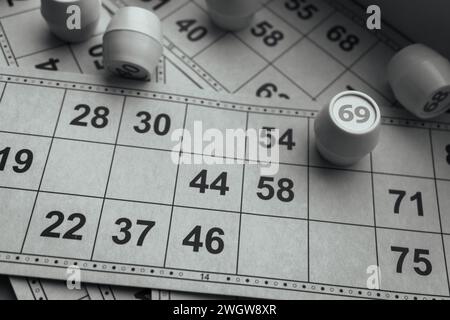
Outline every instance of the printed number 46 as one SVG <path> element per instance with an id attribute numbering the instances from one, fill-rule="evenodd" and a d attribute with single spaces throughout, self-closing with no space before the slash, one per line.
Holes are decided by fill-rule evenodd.
<path id="1" fill-rule="evenodd" d="M 215 227 L 210 229 L 207 233 L 205 239 L 205 244 L 201 240 L 202 227 L 198 225 L 185 237 L 182 243 L 185 246 L 191 246 L 194 252 L 199 252 L 199 249 L 205 245 L 207 251 L 212 254 L 218 254 L 222 252 L 224 248 L 224 240 L 219 237 L 225 234 L 223 230 L 220 228 Z"/>

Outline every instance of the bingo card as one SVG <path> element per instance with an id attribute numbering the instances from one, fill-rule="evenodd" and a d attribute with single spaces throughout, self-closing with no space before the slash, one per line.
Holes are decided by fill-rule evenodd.
<path id="1" fill-rule="evenodd" d="M 450 240 L 449 194 L 450 190 L 450 127 L 448 118 L 433 122 L 418 122 L 394 108 L 384 110 L 382 139 L 374 153 L 352 168 L 333 168 L 316 154 L 312 127 L 315 107 L 303 102 L 272 105 L 270 101 L 236 95 L 230 96 L 210 91 L 199 91 L 80 75 L 19 70 L 13 68 L 0 71 L 0 101 L 1 167 L 0 198 L 3 204 L 0 238 L 0 273 L 65 280 L 68 265 L 81 268 L 83 282 L 264 298 L 312 298 L 337 297 L 403 299 L 449 298 L 448 263 Z M 261 169 L 267 166 L 246 149 L 241 158 L 229 159 L 231 163 L 214 163 L 224 159 L 219 149 L 199 149 L 204 162 L 193 165 L 184 164 L 196 150 L 177 149 L 172 134 L 178 129 L 186 129 L 180 139 L 185 139 L 199 120 L 205 129 L 254 129 L 262 132 L 259 149 L 281 146 L 276 175 L 264 176 Z M 267 143 L 271 132 L 274 127 L 286 138 Z"/>
<path id="2" fill-rule="evenodd" d="M 84 285 L 78 290 L 69 290 L 64 282 L 50 280 L 23 278 L 11 277 L 11 283 L 16 295 L 19 300 L 187 300 L 224 299 L 224 297 L 185 293 L 174 292 L 159 290 L 119 287 L 104 285 L 98 285 L 88 284 Z"/>

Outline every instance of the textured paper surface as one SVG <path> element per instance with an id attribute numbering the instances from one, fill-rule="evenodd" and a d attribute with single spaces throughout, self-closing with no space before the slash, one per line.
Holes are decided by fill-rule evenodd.
<path id="1" fill-rule="evenodd" d="M 41 73 L 6 68 L 1 73 L 0 129 L 3 143 L 14 151 L 28 149 L 35 154 L 33 163 L 26 172 L 18 174 L 8 160 L 2 175 L 1 197 L 5 204 L 2 219 L 0 271 L 7 274 L 65 280 L 67 267 L 75 264 L 80 267 L 82 280 L 88 282 L 240 296 L 276 298 L 312 298 L 330 295 L 358 297 L 398 297 L 448 296 L 446 262 L 449 224 L 446 203 L 450 170 L 447 151 L 449 127 L 444 116 L 439 122 L 416 123 L 396 109 L 386 109 L 381 141 L 374 153 L 354 168 L 336 170 L 320 159 L 315 150 L 312 129 L 315 107 L 302 104 L 271 105 L 269 101 L 237 95 L 231 96 L 211 92 L 177 88 L 65 73 Z M 257 197 L 259 169 L 252 161 L 230 165 L 201 165 L 197 167 L 173 164 L 171 158 L 173 143 L 165 137 L 148 132 L 145 140 L 133 129 L 140 119 L 132 116 L 143 110 L 159 115 L 159 104 L 167 104 L 165 111 L 173 120 L 169 132 L 181 127 L 190 128 L 193 121 L 201 120 L 206 128 L 220 119 L 222 123 L 233 123 L 235 128 L 257 128 L 273 125 L 283 132 L 293 128 L 294 149 L 280 149 L 280 169 L 273 180 L 292 179 L 294 197 L 291 202 L 306 209 L 294 211 L 276 197 L 265 201 Z M 114 223 L 119 216 L 134 221 L 147 219 L 156 223 L 140 250 L 134 245 L 138 234 L 132 232 L 132 241 L 122 246 L 112 242 L 114 236 L 123 237 L 120 226 Z M 190 182 L 202 167 L 216 176 L 221 171 L 227 172 L 230 191 L 221 197 L 215 189 L 202 193 L 189 187 Z M 110 108 L 107 125 L 95 132 L 90 127 L 69 124 L 81 113 L 75 107 L 81 103 L 92 106 L 104 105 Z M 200 241 L 205 242 L 205 229 L 222 228 L 223 251 L 212 255 L 204 245 L 195 250 L 183 241 L 197 224 L 202 227 Z M 396 215 L 395 208 L 396 198 L 388 190 L 401 190 L 406 186 L 416 186 L 418 190 L 405 189 L 405 193 L 422 192 L 423 216 L 418 215 L 413 203 L 405 200 Z M 381 271 L 380 291 L 367 289 L 368 267 L 379 264 Z M 42 236 L 43 232 L 57 220 L 47 215 L 58 210 L 66 217 L 56 230 L 58 237 Z M 398 252 L 391 247 L 409 248 L 410 252 L 398 268 Z M 62 235 L 75 226 L 79 227 L 73 235 L 80 236 L 81 240 L 65 239 Z M 237 189 L 239 203 L 230 200 L 228 209 L 222 209 L 227 196 L 233 197 Z M 69 217 L 72 213 L 85 214 L 86 222 L 79 226 L 81 218 Z M 291 123 L 285 119 L 296 119 L 297 127 L 283 127 Z M 422 260 L 414 262 L 414 252 L 418 250 Z M 187 203 L 186 192 L 196 201 Z M 308 156 L 291 157 L 290 152 Z M 183 121 L 176 121 L 181 112 Z"/>

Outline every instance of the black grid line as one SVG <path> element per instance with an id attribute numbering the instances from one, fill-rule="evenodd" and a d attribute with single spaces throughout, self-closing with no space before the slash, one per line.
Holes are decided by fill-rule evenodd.
<path id="1" fill-rule="evenodd" d="M 446 252 L 446 248 L 445 243 L 442 223 L 441 210 L 439 194 L 439 190 L 436 178 L 436 169 L 434 153 L 434 148 L 433 141 L 432 130 L 429 130 L 429 135 L 431 150 L 432 159 L 433 167 L 434 180 L 435 184 L 435 189 L 437 205 L 438 210 L 439 222 L 441 234 L 442 248 L 445 267 L 447 277 L 447 281 L 449 293 L 450 295 L 450 282 L 449 271 L 447 263 Z"/>
<path id="2" fill-rule="evenodd" d="M 365 79 L 361 77 L 350 68 L 348 67 L 338 59 L 332 55 L 329 51 L 324 48 L 307 34 L 302 40 L 307 39 L 320 49 L 333 60 L 346 69 L 344 73 L 340 75 L 329 84 L 328 83 L 328 87 L 331 87 L 335 82 L 339 80 L 342 75 L 346 72 L 350 72 L 351 73 L 358 78 L 365 84 L 370 88 L 376 92 L 381 96 L 388 101 L 390 100 L 385 94 L 381 92 Z M 292 27 L 295 28 L 295 27 L 281 15 L 273 10 L 269 7 L 266 8 L 274 14 Z M 320 95 L 320 94 L 312 98 L 315 101 Z M 370 52 L 370 50 L 366 52 L 363 54 L 366 55 Z M 280 72 L 287 77 L 281 70 L 277 70 Z M 327 20 L 324 20 L 319 23 L 322 24 Z"/>
<path id="3" fill-rule="evenodd" d="M 375 189 L 374 177 L 373 168 L 373 156 L 371 152 L 370 156 L 370 160 L 371 176 L 370 175 L 371 183 L 372 203 L 373 217 L 374 229 L 375 249 L 377 265 L 377 275 L 379 276 L 380 269 L 379 268 L 380 264 L 379 262 L 378 241 L 377 227 L 376 216 L 376 210 Z M 380 277 L 377 278 L 378 284 L 378 288 L 381 288 L 381 281 Z"/>
<path id="4" fill-rule="evenodd" d="M 169 249 L 169 244 L 172 225 L 173 216 L 175 204 L 176 194 L 179 174 L 181 158 L 183 148 L 182 144 L 184 139 L 184 131 L 186 127 L 186 123 L 187 115 L 189 111 L 189 105 L 187 104 L 185 108 L 185 111 L 183 123 L 183 136 L 181 137 L 180 146 L 180 150 L 178 156 L 178 160 L 175 180 L 172 200 L 171 211 L 168 231 L 165 251 L 164 260 L 163 266 L 166 267 L 167 258 Z"/>
<path id="5" fill-rule="evenodd" d="M 307 269 L 308 278 L 308 282 L 310 282 L 310 267 L 311 269 L 310 262 L 310 248 L 311 244 L 310 237 L 310 160 L 311 162 L 310 155 L 311 157 L 310 152 L 311 136 L 310 131 L 311 123 L 310 125 L 311 120 L 309 119 L 308 118 L 307 127 L 307 159 L 308 163 L 307 174 L 307 258 L 308 262 Z"/>
<path id="6" fill-rule="evenodd" d="M 69 43 L 68 48 L 74 60 L 74 62 L 75 62 L 80 73 L 83 73 L 83 71 L 79 62 L 73 50 L 72 45 L 71 46 Z"/>
<path id="7" fill-rule="evenodd" d="M 42 184 L 46 169 L 47 165 L 51 152 L 54 140 L 55 135 L 58 127 L 60 117 L 67 93 L 67 90 L 64 90 L 64 92 L 59 110 L 58 115 L 53 132 L 49 148 L 44 166 L 40 180 L 38 188 L 33 205 L 33 206 L 27 226 L 25 234 L 20 251 L 20 253 L 22 253 L 25 245 L 28 233 L 34 213 L 38 198 Z"/>
<path id="8" fill-rule="evenodd" d="M 2 91 L 0 95 L 0 103 L 2 103 L 3 98 L 4 94 L 6 91 L 7 83 L 5 82 L 0 82 L 1 83 L 5 84 L 4 85 Z"/>
<path id="9" fill-rule="evenodd" d="M 103 213 L 105 202 L 106 197 L 107 195 L 111 174 L 113 167 L 115 155 L 117 147 L 117 143 L 119 138 L 123 115 L 127 99 L 125 96 L 123 99 L 121 111 L 120 118 L 116 135 L 114 147 L 112 157 L 109 168 L 107 182 L 105 188 L 104 195 L 101 208 L 97 226 L 90 260 L 92 260 L 94 255 L 97 239 Z"/>
<path id="10" fill-rule="evenodd" d="M 192 71 L 200 77 L 216 91 L 220 91 L 221 88 L 227 92 L 231 92 L 227 88 L 213 77 L 208 71 L 201 67 L 188 56 L 182 49 L 178 47 L 166 37 L 163 39 L 170 44 L 166 45 L 165 44 L 165 48 L 173 54 Z M 177 54 L 178 51 L 181 55 Z M 219 85 L 221 87 L 216 87 Z M 212 84 L 210 80 L 212 80 Z"/>
<path id="11" fill-rule="evenodd" d="M 241 229 L 242 222 L 244 194 L 245 171 L 245 162 L 242 166 L 242 173 L 241 190 L 240 201 L 239 220 L 238 235 L 236 265 L 236 274 L 240 273 L 239 272 L 239 263 L 240 247 Z M 246 126 L 245 130 L 248 130 L 249 117 L 249 113 L 247 111 L 246 118 Z M 244 154 L 247 154 L 247 149 L 248 137 L 246 137 L 245 140 Z"/>

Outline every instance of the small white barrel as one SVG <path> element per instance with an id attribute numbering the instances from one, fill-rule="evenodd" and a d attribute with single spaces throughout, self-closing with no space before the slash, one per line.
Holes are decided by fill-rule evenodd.
<path id="1" fill-rule="evenodd" d="M 151 11 L 137 7 L 123 7 L 116 12 L 107 28 L 103 38 L 103 46 L 104 64 L 107 70 L 117 75 L 127 78 L 139 80 L 146 80 L 149 78 L 151 71 L 155 69 L 163 52 L 162 32 L 160 19 Z"/>
<path id="2" fill-rule="evenodd" d="M 421 44 L 415 44 L 407 47 L 398 52 L 391 60 L 388 66 L 388 79 L 395 96 L 400 103 L 413 114 L 422 119 L 429 119 L 440 115 L 446 112 L 450 107 L 450 62 L 445 58 L 433 50 Z"/>
<path id="3" fill-rule="evenodd" d="M 315 121 L 314 126 L 316 142 L 316 147 L 323 158 L 336 165 L 341 166 L 349 166 L 354 164 L 366 156 L 375 148 L 378 143 L 381 127 L 381 114 L 378 106 L 374 100 L 366 94 L 355 91 L 345 91 L 334 97 L 331 102 L 320 111 Z"/>

